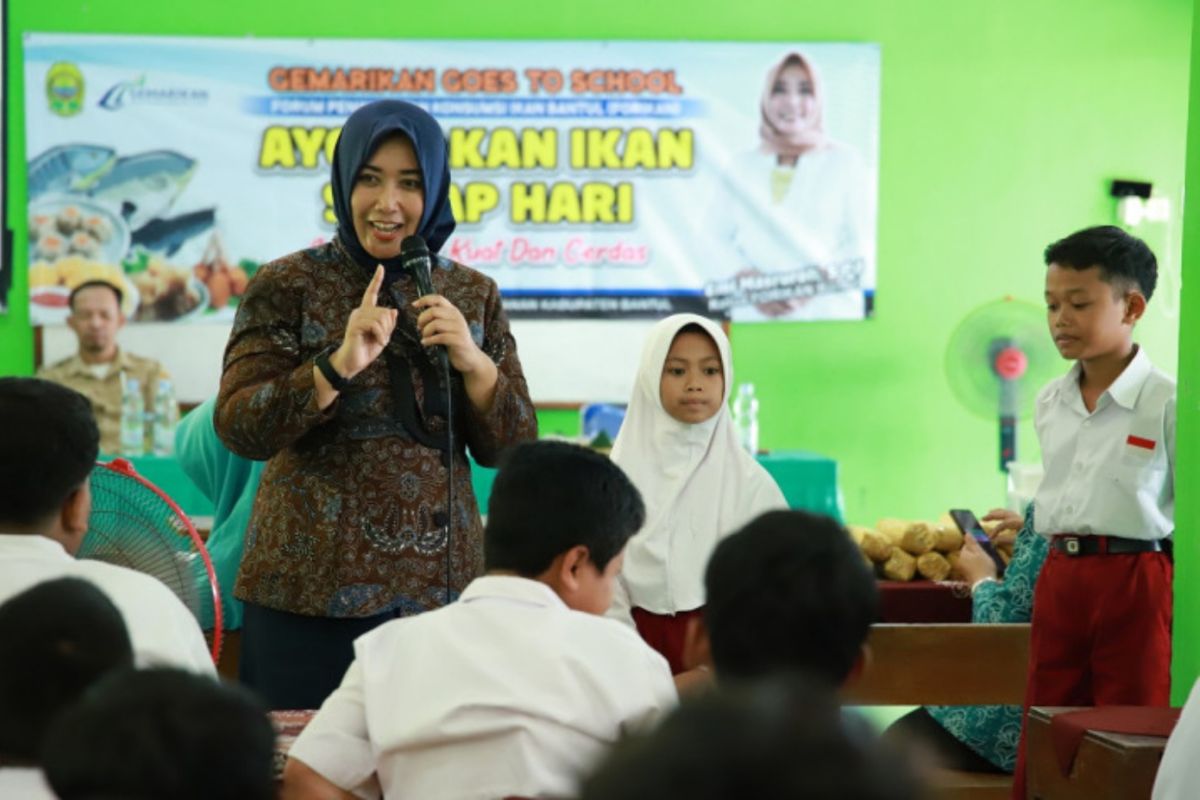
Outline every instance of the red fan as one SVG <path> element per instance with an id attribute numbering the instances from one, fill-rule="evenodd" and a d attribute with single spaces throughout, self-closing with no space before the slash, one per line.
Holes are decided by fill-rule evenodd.
<path id="1" fill-rule="evenodd" d="M 223 619 L 218 582 L 206 547 L 188 518 L 166 494 L 135 472 L 131 464 L 122 458 L 106 464 L 98 462 L 91 475 L 92 508 L 88 530 L 76 557 L 97 560 L 128 568 L 157 578 L 175 593 L 205 629 L 214 663 L 218 660 L 223 637 Z"/>

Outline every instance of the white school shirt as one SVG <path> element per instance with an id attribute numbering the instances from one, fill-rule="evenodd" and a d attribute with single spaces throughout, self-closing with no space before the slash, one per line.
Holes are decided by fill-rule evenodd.
<path id="1" fill-rule="evenodd" d="M 1200 785 L 1200 759 L 1196 758 L 1200 750 L 1200 680 L 1193 685 L 1188 698 L 1182 709 L 1180 717 L 1167 742 L 1152 790 L 1152 800 L 1193 800 Z"/>
<path id="2" fill-rule="evenodd" d="M 624 732 L 650 725 L 678 702 L 668 664 L 633 632 L 615 621 L 569 609 L 548 585 L 530 579 L 486 575 L 471 582 L 457 602 L 443 608 L 385 624 L 355 640 L 355 658 L 344 679 L 296 741 L 289 753 L 335 784 L 364 798 L 389 797 L 428 800 L 493 800 L 507 795 L 573 797 L 580 779 Z"/>
<path id="3" fill-rule="evenodd" d="M 46 782 L 46 774 L 37 766 L 0 766 L 0 798 L 10 798 L 14 800 L 55 800 L 59 797 L 50 788 L 50 784 Z"/>
<path id="4" fill-rule="evenodd" d="M 56 796 L 46 781 L 43 770 L 37 767 L 1 767 L 0 772 L 0 798 L 15 800 L 56 800 Z"/>
<path id="5" fill-rule="evenodd" d="M 1035 497 L 1035 530 L 1045 535 L 1067 532 L 1153 540 L 1173 534 L 1176 404 L 1175 381 L 1154 367 L 1140 346 L 1131 362 L 1099 399 L 1090 415 L 1084 406 L 1079 384 L 1081 366 L 1077 363 L 1065 376 L 1048 384 L 1038 396 L 1035 423 L 1041 446 L 1045 475 Z"/>
<path id="6" fill-rule="evenodd" d="M 107 595 L 121 613 L 129 633 L 137 665 L 143 667 L 156 665 L 178 667 L 198 673 L 215 675 L 215 667 L 196 619 L 166 585 L 152 577 L 126 568 L 98 561 L 74 559 L 58 541 L 37 534 L 0 535 L 0 603 L 42 582 L 65 577 L 81 578 L 92 583 Z"/>

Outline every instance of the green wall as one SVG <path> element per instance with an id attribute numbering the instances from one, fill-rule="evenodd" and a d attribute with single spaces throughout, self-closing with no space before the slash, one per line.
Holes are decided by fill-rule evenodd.
<path id="1" fill-rule="evenodd" d="M 606 3 L 539 3 L 518 14 L 513 5 L 467 0 L 447 6 L 301 0 L 154 4 L 123 0 L 9 0 L 11 160 L 24 159 L 20 37 L 23 30 L 212 35 L 455 38 L 587 38 L 876 41 L 883 45 L 878 314 L 868 323 L 825 323 L 733 328 L 738 378 L 756 382 L 762 404 L 762 444 L 772 449 L 799 448 L 823 452 L 840 460 L 849 521 L 869 522 L 883 515 L 932 517 L 953 504 L 985 509 L 1003 500 L 994 422 L 973 418 L 950 394 L 942 367 L 945 341 L 960 319 L 971 309 L 1008 293 L 1037 302 L 1042 284 L 1041 250 L 1048 241 L 1081 226 L 1113 220 L 1107 182 L 1116 176 L 1149 180 L 1176 200 L 1182 192 L 1192 0 L 1011 0 L 1005 3 L 869 0 L 817 3 L 610 0 Z M 26 312 L 18 301 L 0 324 L 0 373 L 27 373 L 32 367 Z M 1139 337 L 1161 367 L 1175 371 L 1177 321 L 1154 303 Z M 17 220 L 24 203 L 23 175 L 13 175 L 8 189 Z M 562 412 L 544 417 L 549 430 L 573 433 L 571 419 Z M 1030 425 L 1020 435 L 1024 460 L 1038 460 Z M 1158 249 L 1173 238 L 1162 230 L 1147 235 Z M 18 272 L 11 297 L 20 301 L 27 283 Z M 17 231 L 16 256 L 25 254 L 24 231 Z"/>
<path id="2" fill-rule="evenodd" d="M 1194 201 L 1185 207 L 1183 247 L 1184 276 L 1190 282 L 1183 295 L 1180 347 L 1181 352 L 1178 393 L 1176 496 L 1176 554 L 1174 635 L 1172 695 L 1174 704 L 1182 704 L 1200 671 L 1200 614 L 1195 613 L 1200 604 L 1200 512 L 1200 497 L 1186 490 L 1200 482 L 1200 363 L 1197 358 L 1200 353 L 1200 204 Z M 1193 187 L 1200 186 L 1200 29 L 1193 32 L 1186 178 Z M 1196 11 L 1200 13 L 1200 0 L 1196 0 Z"/>

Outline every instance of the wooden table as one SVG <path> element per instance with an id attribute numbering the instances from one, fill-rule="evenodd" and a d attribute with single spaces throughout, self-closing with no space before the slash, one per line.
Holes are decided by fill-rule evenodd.
<path id="1" fill-rule="evenodd" d="M 1055 715 L 1079 709 L 1059 707 L 1034 707 L 1030 709 L 1026 732 L 1028 753 L 1028 769 L 1027 798 L 1045 800 L 1140 800 L 1149 798 L 1167 739 L 1163 737 L 1122 734 L 1090 730 L 1081 741 L 1070 775 L 1063 775 L 1056 757 L 1051 739 L 1050 723 Z"/>
<path id="2" fill-rule="evenodd" d="M 1029 624 L 875 624 L 870 629 L 867 640 L 872 656 L 862 674 L 845 688 L 850 702 L 862 705 L 915 705 L 1020 704 L 1024 694 L 1029 647 Z"/>

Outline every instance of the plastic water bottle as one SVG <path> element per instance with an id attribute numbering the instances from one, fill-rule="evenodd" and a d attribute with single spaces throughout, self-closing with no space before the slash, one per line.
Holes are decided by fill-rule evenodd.
<path id="1" fill-rule="evenodd" d="M 755 395 L 754 385 L 750 383 L 743 383 L 738 386 L 736 395 L 734 399 L 732 414 L 740 445 L 753 455 L 758 453 L 759 430 L 758 425 L 758 410 L 759 402 Z"/>
<path id="2" fill-rule="evenodd" d="M 120 440 L 121 455 L 140 456 L 146 453 L 145 416 L 144 401 L 139 380 L 132 377 L 125 377 L 123 389 Z"/>
<path id="3" fill-rule="evenodd" d="M 154 398 L 154 404 L 153 417 L 151 423 L 151 441 L 154 455 L 164 456 L 171 455 L 173 451 L 175 431 L 178 420 L 178 408 L 173 387 L 171 381 L 165 378 L 160 378 L 157 383 Z"/>

